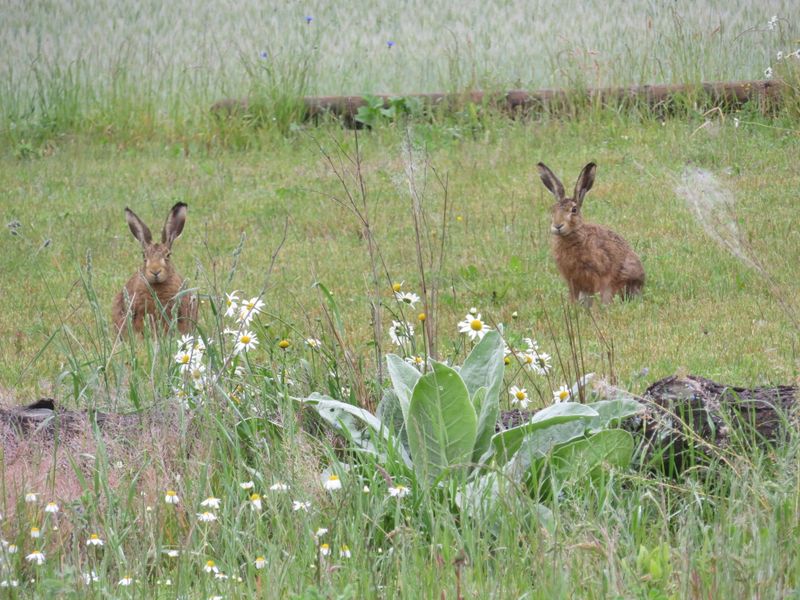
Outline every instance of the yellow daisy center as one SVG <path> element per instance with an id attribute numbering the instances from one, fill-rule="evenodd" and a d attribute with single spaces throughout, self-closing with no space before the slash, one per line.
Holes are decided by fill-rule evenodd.
<path id="1" fill-rule="evenodd" d="M 332 475 L 329 477 L 329 481 L 337 481 L 339 480 L 339 476 L 337 475 Z"/>
<path id="2" fill-rule="evenodd" d="M 520 390 L 516 392 L 515 395 L 518 400 L 524 400 L 526 396 L 525 392 L 524 392 Z"/>
<path id="3" fill-rule="evenodd" d="M 208 560 L 206 564 L 206 565 L 208 568 L 212 568 L 215 566 L 215 562 L 212 560 Z"/>
<path id="4" fill-rule="evenodd" d="M 252 494 L 250 498 L 250 500 L 254 502 L 260 500 L 260 495 L 258 494 Z"/>
<path id="5" fill-rule="evenodd" d="M 473 319 L 470 323 L 470 326 L 472 330 L 477 331 L 481 331 L 483 328 L 483 324 L 481 320 L 477 319 Z"/>
<path id="6" fill-rule="evenodd" d="M 506 356 L 504 359 L 504 363 L 505 365 L 509 365 L 511 361 L 510 362 L 510 358 Z"/>
<path id="7" fill-rule="evenodd" d="M 91 534 L 90 537 L 90 539 L 94 540 L 98 540 L 99 539 L 99 535 L 97 534 Z"/>
<path id="8" fill-rule="evenodd" d="M 569 399 L 569 392 L 566 390 L 561 390 L 558 395 L 559 395 L 560 400 L 566 400 L 568 397 Z"/>
<path id="9" fill-rule="evenodd" d="M 244 335 L 242 337 L 241 335 L 240 341 L 241 343 L 246 345 L 246 344 L 250 343 L 251 339 L 250 336 Z"/>
<path id="10" fill-rule="evenodd" d="M 285 349 L 289 347 L 290 343 L 289 341 L 284 339 L 285 340 L 281 340 L 278 345 L 279 345 L 280 348 Z"/>
<path id="11" fill-rule="evenodd" d="M 402 287 L 402 284 L 400 283 L 393 283 L 392 286 L 392 290 L 395 292 L 400 292 Z"/>
<path id="12" fill-rule="evenodd" d="M 188 354 L 184 354 L 181 358 L 182 365 L 183 364 L 188 364 L 190 361 L 190 357 Z"/>

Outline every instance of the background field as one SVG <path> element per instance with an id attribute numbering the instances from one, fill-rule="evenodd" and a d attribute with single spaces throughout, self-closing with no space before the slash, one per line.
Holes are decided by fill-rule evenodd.
<path id="1" fill-rule="evenodd" d="M 792 3 L 670 3 L 538 4 L 453 5 L 391 4 L 291 4 L 267 10 L 253 2 L 211 8 L 190 3 L 16 3 L 0 8 L 0 153 L 0 399 L 4 408 L 51 395 L 63 407 L 156 415 L 156 423 L 118 436 L 88 429 L 80 441 L 16 446 L 4 435 L 0 582 L 21 581 L 17 597 L 251 597 L 353 598 L 392 597 L 463 597 L 596 598 L 790 598 L 800 591 L 800 441 L 792 432 L 777 447 L 753 448 L 747 441 L 711 451 L 712 460 L 677 480 L 634 467 L 568 482 L 561 491 L 503 487 L 498 514 L 479 520 L 456 508 L 447 493 L 425 493 L 411 469 L 381 468 L 348 452 L 290 399 L 319 391 L 365 407 L 378 401 L 387 382 L 378 380 L 376 354 L 396 351 L 386 330 L 399 313 L 390 284 L 421 293 L 408 173 L 423 195 L 423 249 L 444 248 L 443 269 L 425 274 L 440 291 L 438 309 L 427 316 L 438 332 L 438 355 L 460 364 L 470 346 L 455 326 L 473 306 L 517 348 L 531 335 L 555 360 L 548 378 L 510 366 L 504 383 L 528 387 L 536 409 L 551 403 L 553 389 L 576 378 L 573 351 L 581 356 L 580 372 L 594 372 L 638 394 L 659 378 L 684 371 L 743 387 L 797 382 L 800 371 L 800 219 L 796 213 L 798 129 L 796 105 L 767 114 L 755 106 L 716 111 L 691 95 L 678 101 L 673 112 L 576 104 L 573 111 L 514 120 L 483 107 L 390 120 L 356 134 L 332 122 L 301 124 L 290 110 L 264 122 L 212 120 L 207 107 L 221 96 L 259 95 L 279 109 L 301 94 L 493 89 L 761 78 L 767 66 L 797 91 L 798 8 Z M 155 232 L 176 200 L 189 203 L 187 229 L 175 245 L 174 261 L 202 298 L 199 329 L 209 346 L 208 367 L 223 373 L 217 387 L 187 403 L 173 339 L 119 340 L 110 327 L 111 300 L 140 262 L 141 251 L 125 225 L 123 207 L 132 207 Z M 534 171 L 541 159 L 570 187 L 586 161 L 599 163 L 597 183 L 584 204 L 585 217 L 623 233 L 642 258 L 648 279 L 642 299 L 589 309 L 571 307 L 549 252 L 549 196 Z M 253 325 L 261 341 L 240 375 L 223 367 L 227 322 L 215 312 L 233 289 L 249 297 L 264 292 L 265 312 Z M 373 285 L 365 227 L 341 202 L 347 194 L 332 165 L 355 195 L 362 180 L 380 269 Z M 200 502 L 210 494 L 222 499 L 216 522 L 202 523 Z M 315 283 L 331 290 L 344 326 L 330 327 L 331 307 Z M 332 471 L 342 476 L 343 489 L 330 494 L 320 486 Z M 390 483 L 408 485 L 413 494 L 400 502 L 387 494 Z M 381 336 L 375 339 L 370 302 L 381 299 Z M 553 527 L 540 519 L 539 499 L 553 512 Z M 41 567 L 25 560 L 37 548 L 47 555 Z M 263 511 L 250 508 L 251 492 L 263 495 Z M 91 532 L 105 539 L 102 549 L 85 544 Z M 322 353 L 305 346 L 308 336 L 322 340 Z M 178 491 L 178 506 L 164 502 L 167 489 Z M 210 559 L 229 579 L 204 571 Z M 49 500 L 59 502 L 59 514 L 42 512 Z M 311 502 L 309 511 L 293 510 L 292 500 Z M 291 485 L 287 493 L 269 491 L 277 481 Z M 352 161 L 358 143 L 362 179 Z"/>

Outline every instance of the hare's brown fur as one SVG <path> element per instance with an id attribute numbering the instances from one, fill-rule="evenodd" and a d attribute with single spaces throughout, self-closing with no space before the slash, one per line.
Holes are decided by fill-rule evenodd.
<path id="1" fill-rule="evenodd" d="M 575 301 L 598 293 L 604 303 L 609 303 L 618 294 L 625 299 L 640 293 L 644 285 L 645 275 L 641 261 L 624 238 L 604 226 L 584 222 L 581 213 L 583 199 L 593 185 L 596 165 L 590 162 L 581 173 L 576 184 L 574 197 L 566 198 L 563 186 L 556 176 L 542 163 L 538 163 L 538 169 L 543 182 L 557 199 L 551 210 L 552 251 L 558 268 L 568 285 L 571 299 Z"/>
<path id="2" fill-rule="evenodd" d="M 126 219 L 134 237 L 142 243 L 144 261 L 142 267 L 126 283 L 124 289 L 116 295 L 113 305 L 113 319 L 118 331 L 123 331 L 129 314 L 134 331 L 142 333 L 146 320 L 166 330 L 173 318 L 177 319 L 178 330 L 182 333 L 186 333 L 192 329 L 196 321 L 197 311 L 196 299 L 189 293 L 178 294 L 184 290 L 184 280 L 176 271 L 170 259 L 172 244 L 181 233 L 185 222 L 187 205 L 179 201 L 171 210 L 163 229 L 161 243 L 153 243 L 150 231 L 144 223 L 130 209 L 126 208 Z"/>

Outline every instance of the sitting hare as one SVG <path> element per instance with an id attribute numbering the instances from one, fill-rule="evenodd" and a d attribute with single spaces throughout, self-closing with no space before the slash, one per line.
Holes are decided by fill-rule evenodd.
<path id="1" fill-rule="evenodd" d="M 593 162 L 586 165 L 578 178 L 573 197 L 565 197 L 564 186 L 546 165 L 538 163 L 538 171 L 545 186 L 555 197 L 556 201 L 551 210 L 552 221 L 551 226 L 553 254 L 559 270 L 569 286 L 570 298 L 574 301 L 599 293 L 603 303 L 609 303 L 617 293 L 624 299 L 640 293 L 645 282 L 645 274 L 641 261 L 624 238 L 606 227 L 584 222 L 581 213 L 582 203 L 587 192 L 592 188 L 597 167 Z"/>
<path id="2" fill-rule="evenodd" d="M 179 331 L 184 334 L 193 328 L 197 315 L 197 300 L 190 294 L 183 291 L 184 280 L 176 271 L 170 259 L 172 244 L 180 235 L 185 225 L 187 206 L 184 202 L 179 202 L 172 207 L 162 231 L 161 243 L 153 243 L 150 230 L 132 210 L 125 208 L 127 223 L 134 236 L 142 245 L 144 262 L 140 270 L 133 275 L 127 282 L 124 289 L 115 297 L 113 307 L 113 320 L 119 332 L 124 328 L 129 313 L 136 333 L 142 333 L 146 317 L 152 324 L 159 323 L 165 331 L 175 316 Z"/>

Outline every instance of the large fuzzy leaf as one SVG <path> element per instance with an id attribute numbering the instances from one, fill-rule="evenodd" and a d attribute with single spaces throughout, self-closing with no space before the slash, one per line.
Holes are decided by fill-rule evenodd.
<path id="1" fill-rule="evenodd" d="M 497 401 L 503 385 L 504 363 L 504 350 L 503 341 L 498 331 L 489 331 L 473 349 L 467 357 L 459 373 L 464 382 L 471 397 L 474 398 L 477 391 L 483 387 L 488 389 L 487 398 L 491 401 Z M 474 405 L 476 413 L 480 413 L 480 406 Z"/>
<path id="2" fill-rule="evenodd" d="M 390 354 L 387 357 L 387 364 L 392 386 L 400 405 L 404 420 L 408 422 L 408 414 L 413 390 L 422 375 L 417 369 L 407 363 L 400 357 L 396 355 Z"/>
<path id="3" fill-rule="evenodd" d="M 500 432 L 492 437 L 492 447 L 496 460 L 501 464 L 507 462 L 519 449 L 523 441 L 529 434 L 552 426 L 579 420 L 586 420 L 599 416 L 598 412 L 589 406 L 573 402 L 555 404 L 536 413 L 528 423 Z"/>
<path id="4" fill-rule="evenodd" d="M 431 484 L 446 470 L 455 467 L 466 466 L 471 460 L 477 432 L 477 417 L 464 382 L 456 371 L 441 363 L 434 362 L 432 371 L 422 376 L 413 389 L 407 420 L 407 433 L 412 459 L 421 481 Z M 463 474 L 467 468 L 457 470 Z"/>
<path id="5" fill-rule="evenodd" d="M 472 455 L 472 462 L 477 464 L 490 446 L 492 437 L 495 435 L 497 421 L 500 413 L 499 404 L 496 400 L 490 400 L 487 396 L 489 392 L 486 387 L 481 387 L 475 393 L 472 399 L 472 404 L 477 414 L 477 424 L 476 439 Z"/>
<path id="6" fill-rule="evenodd" d="M 571 478 L 579 480 L 595 475 L 602 469 L 607 467 L 626 468 L 630 463 L 634 449 L 634 440 L 630 433 L 621 429 L 609 429 L 563 446 L 554 451 L 551 458 L 551 466 L 555 475 L 561 480 Z"/>

